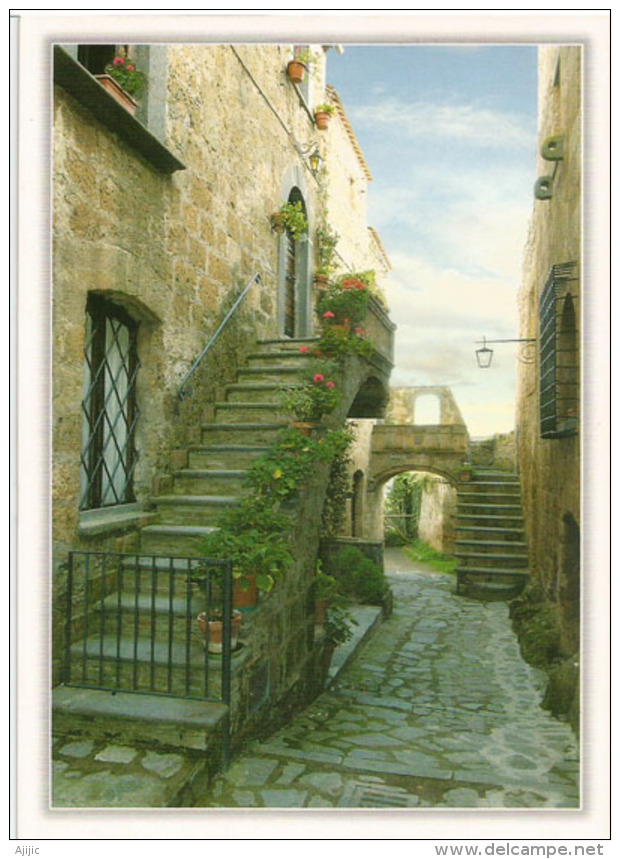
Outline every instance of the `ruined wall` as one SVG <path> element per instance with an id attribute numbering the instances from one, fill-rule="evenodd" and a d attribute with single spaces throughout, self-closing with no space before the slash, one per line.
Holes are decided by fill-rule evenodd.
<path id="1" fill-rule="evenodd" d="M 448 554 L 452 554 L 454 550 L 455 531 L 454 518 L 456 507 L 457 495 L 456 491 L 447 481 L 437 480 L 430 482 L 425 482 L 421 503 L 420 515 L 418 523 L 418 537 L 438 551 Z"/>
<path id="2" fill-rule="evenodd" d="M 387 419 L 389 423 L 410 425 L 423 423 L 416 413 L 416 408 L 419 402 L 427 397 L 434 399 L 437 403 L 437 423 L 445 425 L 459 425 L 466 426 L 457 403 L 449 387 L 441 386 L 419 386 L 417 387 L 390 388 L 390 401 L 387 414 Z"/>
<path id="3" fill-rule="evenodd" d="M 519 364 L 517 383 L 518 450 L 532 581 L 529 589 L 533 604 L 543 606 L 559 627 L 557 655 L 574 653 L 578 642 L 579 570 L 573 559 L 578 554 L 580 510 L 580 434 L 559 438 L 541 438 L 539 408 L 540 383 L 537 364 Z M 526 251 L 522 287 L 519 297 L 520 337 L 540 338 L 539 321 L 539 300 L 552 266 L 580 260 L 581 172 L 581 49 L 577 47 L 544 46 L 539 49 L 539 148 L 551 136 L 564 135 L 564 158 L 552 163 L 538 155 L 537 176 L 553 175 L 552 198 L 535 202 Z M 571 285 L 576 304 L 575 309 L 579 321 L 579 281 Z"/>

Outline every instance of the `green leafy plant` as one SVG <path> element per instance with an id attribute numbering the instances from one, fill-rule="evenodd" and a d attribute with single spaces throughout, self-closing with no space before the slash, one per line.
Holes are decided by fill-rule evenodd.
<path id="1" fill-rule="evenodd" d="M 324 415 L 333 411 L 341 401 L 342 395 L 334 381 L 319 371 L 313 374 L 312 380 L 302 384 L 289 386 L 282 389 L 281 402 L 286 411 L 290 412 L 298 419 L 304 421 L 318 421 Z"/>
<path id="2" fill-rule="evenodd" d="M 138 97 L 142 94 L 146 85 L 146 76 L 142 71 L 138 70 L 135 64 L 131 59 L 120 56 L 116 56 L 105 68 L 105 73 L 111 76 L 119 85 L 124 90 L 130 95 Z"/>
<path id="3" fill-rule="evenodd" d="M 297 201 L 293 203 L 289 202 L 283 204 L 278 211 L 272 215 L 272 222 L 274 229 L 289 230 L 294 238 L 298 239 L 308 231 L 308 222 L 301 201 Z"/>
<path id="4" fill-rule="evenodd" d="M 334 268 L 334 260 L 339 239 L 339 235 L 332 230 L 327 223 L 316 229 L 317 265 L 316 270 L 318 274 L 330 275 Z"/>
<path id="5" fill-rule="evenodd" d="M 464 463 L 455 469 L 455 474 L 460 480 L 467 479 L 472 479 L 477 476 L 477 471 L 470 463 Z"/>
<path id="6" fill-rule="evenodd" d="M 353 627 L 359 625 L 348 611 L 338 606 L 333 606 L 328 611 L 324 623 L 323 630 L 324 638 L 326 645 L 333 647 L 340 645 L 348 641 L 352 638 L 354 631 Z"/>
<path id="7" fill-rule="evenodd" d="M 317 70 L 319 62 L 319 57 L 308 48 L 303 48 L 300 46 L 294 46 L 294 59 L 295 61 L 303 64 L 306 68 L 309 75 L 315 74 Z"/>
<path id="8" fill-rule="evenodd" d="M 328 286 L 317 303 L 317 311 L 324 326 L 329 327 L 333 325 L 345 325 L 352 328 L 360 325 L 364 317 L 370 296 L 368 286 L 360 280 L 356 278 L 345 276 Z"/>
<path id="9" fill-rule="evenodd" d="M 369 357 L 374 353 L 374 347 L 372 341 L 367 339 L 365 330 L 361 326 L 357 326 L 352 330 L 345 328 L 336 328 L 328 325 L 324 327 L 316 349 L 316 354 L 327 356 L 333 359 L 342 360 L 348 355 L 355 354 L 365 357 Z"/>
<path id="10" fill-rule="evenodd" d="M 353 427 L 347 427 L 347 437 L 341 450 L 337 452 L 332 461 L 328 487 L 326 494 L 322 516 L 322 530 L 325 535 L 331 537 L 338 535 L 342 529 L 346 520 L 346 513 L 349 490 L 349 466 L 351 461 L 350 452 L 350 447 L 353 441 Z"/>
<path id="11" fill-rule="evenodd" d="M 328 103 L 323 103 L 316 105 L 314 109 L 314 113 L 325 113 L 329 115 L 333 114 L 335 110 L 335 105 Z"/>
<path id="12" fill-rule="evenodd" d="M 346 546 L 341 549 L 334 558 L 334 568 L 342 594 L 365 604 L 381 604 L 387 590 L 387 584 L 384 573 L 381 567 L 372 561 L 358 549 L 352 546 Z"/>

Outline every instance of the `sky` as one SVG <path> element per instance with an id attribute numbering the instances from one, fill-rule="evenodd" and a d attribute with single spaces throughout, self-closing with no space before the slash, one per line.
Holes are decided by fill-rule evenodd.
<path id="1" fill-rule="evenodd" d="M 484 45 L 344 46 L 344 52 L 328 51 L 327 79 L 339 94 L 373 176 L 368 193 L 368 223 L 377 229 L 393 267 L 386 290 L 391 318 L 396 322 L 395 367 L 390 381 L 393 386 L 450 385 L 473 438 L 512 431 L 515 423 L 515 366 L 519 344 L 495 345 L 491 369 L 479 370 L 475 357 L 476 341 L 518 338 L 517 294 L 536 178 L 537 49 L 533 46 Z"/>

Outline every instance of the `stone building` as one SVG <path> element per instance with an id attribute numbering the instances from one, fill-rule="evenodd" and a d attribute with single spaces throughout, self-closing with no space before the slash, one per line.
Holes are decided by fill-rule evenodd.
<path id="1" fill-rule="evenodd" d="M 326 222 L 339 236 L 337 267 L 342 272 L 374 269 L 380 282 L 389 265 L 379 238 L 366 222 L 366 191 L 371 175 L 336 91 L 326 86 L 326 47 L 309 46 L 312 74 L 299 84 L 290 81 L 286 69 L 295 52 L 293 45 L 56 45 L 54 49 L 53 204 L 53 600 L 54 680 L 61 680 L 67 619 L 67 557 L 70 550 L 178 555 L 195 554 L 216 513 L 233 498 L 246 462 L 224 458 L 224 446 L 242 447 L 241 434 L 262 421 L 269 424 L 244 447 L 265 445 L 274 430 L 278 404 L 260 401 L 274 387 L 274 375 L 258 376 L 289 345 L 293 357 L 298 343 L 316 334 L 314 277 L 317 227 Z M 316 651 L 310 599 L 327 471 L 319 468 L 294 513 L 302 525 L 296 528 L 295 565 L 288 583 L 272 593 L 252 622 L 252 638 L 236 681 L 238 726 L 278 706 L 292 689 L 300 700 L 309 695 Z M 350 360 L 341 404 L 332 421 L 343 421 L 351 409 L 360 417 L 379 417 L 386 402 L 394 328 L 379 301 L 372 299 L 367 324 L 376 348 L 373 358 Z M 94 79 L 116 55 L 130 58 L 147 74 L 147 85 L 134 116 Z M 287 202 L 299 203 L 310 227 L 301 238 L 273 230 L 271 215 Z M 335 107 L 328 131 L 318 130 L 312 108 L 327 101 Z M 204 361 L 197 361 L 246 286 L 248 291 Z M 207 488 L 216 470 L 223 483 L 216 489 Z M 323 171 L 310 159 L 318 152 L 327 169 Z"/>
<path id="2" fill-rule="evenodd" d="M 519 364 L 517 387 L 517 438 L 530 566 L 530 585 L 514 615 L 527 623 L 522 639 L 526 648 L 528 639 L 535 644 L 532 658 L 552 666 L 548 705 L 577 719 L 580 600 L 580 404 L 581 120 L 581 48 L 566 46 L 540 46 L 539 51 L 539 151 L 535 201 L 526 250 L 522 288 L 519 295 L 520 338 L 536 340 L 537 362 Z"/>

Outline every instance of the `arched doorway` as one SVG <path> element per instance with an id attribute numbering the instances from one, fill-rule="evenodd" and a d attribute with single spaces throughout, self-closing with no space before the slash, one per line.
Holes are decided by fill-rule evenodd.
<path id="1" fill-rule="evenodd" d="M 281 335 L 290 338 L 307 336 L 310 329 L 309 239 L 306 235 L 296 238 L 288 228 L 280 239 L 279 272 L 279 326 Z M 296 185 L 291 188 L 286 202 L 293 204 L 300 203 L 303 213 L 308 217 L 305 199 L 299 187 Z"/>

